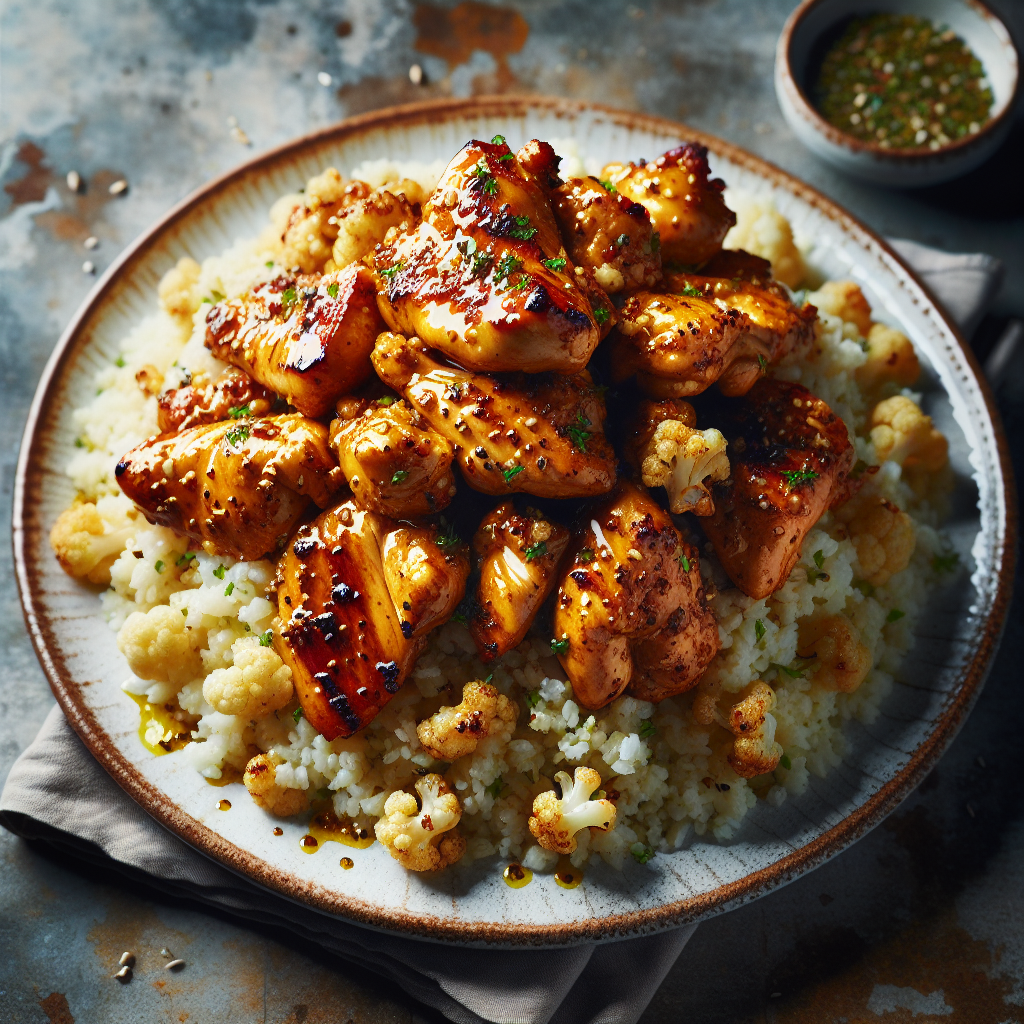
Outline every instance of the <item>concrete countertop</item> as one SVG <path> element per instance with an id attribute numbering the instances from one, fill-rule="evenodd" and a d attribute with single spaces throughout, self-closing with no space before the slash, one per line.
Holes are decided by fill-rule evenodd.
<path id="1" fill-rule="evenodd" d="M 1021 125 L 990 164 L 963 180 L 915 193 L 879 190 L 843 177 L 802 149 L 783 122 L 772 88 L 774 46 L 792 0 L 643 0 L 637 3 L 527 0 L 505 6 L 378 0 L 9 0 L 0 12 L 0 437 L 0 520 L 9 523 L 17 445 L 36 381 L 57 337 L 94 281 L 85 260 L 99 273 L 135 236 L 190 190 L 250 156 L 317 127 L 374 107 L 436 96 L 528 91 L 581 98 L 679 119 L 748 148 L 824 191 L 880 232 L 955 250 L 991 252 L 1005 261 L 1008 276 L 975 342 L 983 351 L 1009 316 L 1024 317 L 1024 199 Z M 946 1021 L 986 1024 L 1024 1021 L 1024 746 L 1018 721 L 1024 614 L 1018 597 L 996 666 L 972 717 L 941 763 L 896 814 L 844 855 L 784 890 L 701 926 L 641 1020 L 703 1024 Z M 254 929 L 46 854 L 0 830 L 0 1021 L 9 1022 L 375 1022 L 439 1020 L 388 986 L 267 930 Z M 53 700 L 25 634 L 6 543 L 0 550 L 0 575 L 10 582 L 0 595 L 0 780 L 40 725 Z M 1018 357 L 997 391 L 1020 473 L 1021 410 L 1024 406 L 1024 359 Z M 140 957 L 135 981 L 125 987 L 110 978 L 124 948 Z M 992 3 L 1024 38 L 1024 4 Z M 161 946 L 188 960 L 174 977 L 159 970 Z M 75 169 L 88 187 L 73 195 L 64 179 Z M 112 197 L 105 186 L 123 176 L 128 191 Z M 423 70 L 420 85 L 409 78 L 414 63 Z"/>

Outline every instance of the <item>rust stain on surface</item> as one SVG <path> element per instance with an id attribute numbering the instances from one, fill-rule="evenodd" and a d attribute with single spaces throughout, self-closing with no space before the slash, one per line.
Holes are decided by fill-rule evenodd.
<path id="1" fill-rule="evenodd" d="M 30 141 L 25 141 L 19 146 L 16 159 L 27 167 L 26 173 L 21 177 L 4 185 L 4 191 L 10 195 L 14 206 L 40 201 L 45 198 L 48 187 L 53 176 L 52 171 L 44 165 L 46 154 L 40 147 Z"/>
<path id="2" fill-rule="evenodd" d="M 104 207 L 115 198 L 107 191 L 113 182 L 121 179 L 123 175 L 112 170 L 103 169 L 96 172 L 85 186 L 83 192 L 73 193 L 61 185 L 62 208 L 58 210 L 48 210 L 35 215 L 34 220 L 43 229 L 59 240 L 78 243 L 94 233 L 93 226 L 101 217 Z"/>
<path id="3" fill-rule="evenodd" d="M 192 941 L 186 933 L 164 925 L 153 908 L 139 900 L 122 898 L 108 902 L 105 920 L 94 924 L 86 936 L 103 968 L 113 972 L 124 950 L 133 950 L 137 958 L 136 972 L 162 969 L 165 960 L 157 951 L 162 947 L 170 947 L 179 956 Z"/>
<path id="4" fill-rule="evenodd" d="M 450 70 L 468 61 L 476 50 L 488 52 L 493 56 L 498 66 L 496 78 L 500 91 L 504 91 L 517 82 L 517 78 L 507 65 L 508 55 L 521 52 L 529 34 L 529 25 L 520 13 L 512 8 L 492 6 L 472 0 L 466 0 L 450 10 L 428 3 L 419 4 L 413 14 L 413 22 L 417 32 L 415 48 L 420 52 L 441 58 L 447 62 Z"/>
<path id="5" fill-rule="evenodd" d="M 39 1005 L 43 1010 L 51 1024 L 75 1024 L 75 1018 L 71 1012 L 65 994 L 54 992 L 39 1001 Z"/>

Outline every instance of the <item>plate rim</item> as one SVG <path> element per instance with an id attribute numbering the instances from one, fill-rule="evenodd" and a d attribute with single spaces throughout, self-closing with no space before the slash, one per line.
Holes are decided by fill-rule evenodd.
<path id="1" fill-rule="evenodd" d="M 491 96 L 460 99 L 446 98 L 383 108 L 317 129 L 256 156 L 204 184 L 178 202 L 120 253 L 82 302 L 61 335 L 44 368 L 31 403 L 17 462 L 12 508 L 12 539 L 16 578 L 27 631 L 56 700 L 80 739 L 121 788 L 171 833 L 251 883 L 334 916 L 379 930 L 448 943 L 560 946 L 623 938 L 657 931 L 713 915 L 779 888 L 839 853 L 880 823 L 921 781 L 953 739 L 980 693 L 1005 626 L 1012 592 L 1017 548 L 1016 494 L 1007 440 L 993 395 L 972 351 L 934 294 L 879 235 L 825 195 L 767 161 L 734 144 L 673 120 L 584 101 L 542 96 Z M 198 207 L 247 176 L 260 174 L 281 159 L 380 128 L 412 126 L 472 117 L 520 117 L 534 110 L 571 117 L 594 113 L 617 125 L 700 142 L 720 156 L 797 196 L 885 257 L 923 297 L 949 332 L 990 416 L 1001 493 L 995 499 L 1004 519 L 998 582 L 987 617 L 976 632 L 977 644 L 957 687 L 929 735 L 892 778 L 859 807 L 815 839 L 767 866 L 707 892 L 652 907 L 561 924 L 515 924 L 461 921 L 401 910 L 385 910 L 314 883 L 301 881 L 226 840 L 187 813 L 140 774 L 98 725 L 54 642 L 58 616 L 52 622 L 36 599 L 34 557 L 45 529 L 34 496 L 39 477 L 30 470 L 50 430 L 46 413 L 72 355 L 88 340 L 85 328 L 118 282 L 166 232 Z"/>

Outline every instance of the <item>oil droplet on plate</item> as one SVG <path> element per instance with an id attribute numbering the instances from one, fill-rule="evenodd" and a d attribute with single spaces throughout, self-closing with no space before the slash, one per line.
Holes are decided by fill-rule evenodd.
<path id="1" fill-rule="evenodd" d="M 316 852 L 319 847 L 319 842 L 315 837 L 309 834 L 305 834 L 300 841 L 300 847 L 303 851 L 303 852 L 311 854 Z"/>
<path id="2" fill-rule="evenodd" d="M 217 787 L 223 787 L 236 782 L 242 782 L 244 774 L 242 771 L 230 765 L 224 765 L 221 769 L 221 777 L 216 779 L 206 778 L 207 784 Z"/>
<path id="3" fill-rule="evenodd" d="M 279 827 L 275 827 L 273 830 L 273 835 L 278 836 L 283 835 L 283 829 Z"/>
<path id="4" fill-rule="evenodd" d="M 173 717 L 170 710 L 171 705 L 150 704 L 144 695 L 127 694 L 140 708 L 140 723 L 138 734 L 143 746 L 157 757 L 180 749 L 191 742 L 191 727 Z"/>
<path id="5" fill-rule="evenodd" d="M 218 807 L 221 811 L 225 811 L 230 810 L 232 805 L 230 801 L 226 799 L 221 799 L 218 803 Z"/>
<path id="6" fill-rule="evenodd" d="M 533 876 L 533 872 L 529 869 L 517 863 L 511 863 L 503 870 L 503 879 L 508 886 L 514 889 L 519 889 L 524 887 L 529 884 Z"/>
<path id="7" fill-rule="evenodd" d="M 573 866 L 567 857 L 562 857 L 554 876 L 555 881 L 558 886 L 565 889 L 573 889 L 579 886 L 583 879 L 583 872 L 579 869 Z"/>
<path id="8" fill-rule="evenodd" d="M 352 859 L 348 857 L 343 857 L 340 861 L 340 865 L 343 869 L 348 870 L 354 867 L 354 863 Z"/>
<path id="9" fill-rule="evenodd" d="M 375 838 L 374 832 L 368 827 L 351 818 L 338 816 L 332 811 L 322 811 L 313 816 L 308 826 L 308 833 L 319 843 L 336 842 L 351 848 L 364 849 L 374 844 Z"/>

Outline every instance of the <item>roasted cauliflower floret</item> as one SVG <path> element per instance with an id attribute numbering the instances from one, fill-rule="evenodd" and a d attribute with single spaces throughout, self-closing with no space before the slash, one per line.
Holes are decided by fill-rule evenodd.
<path id="1" fill-rule="evenodd" d="M 914 384 L 920 374 L 920 364 L 909 338 L 899 330 L 880 323 L 872 323 L 866 337 L 868 356 L 867 361 L 855 370 L 855 378 L 863 389 L 870 391 L 890 382 L 900 387 L 908 387 Z"/>
<path id="2" fill-rule="evenodd" d="M 452 762 L 473 752 L 479 742 L 493 730 L 503 726 L 511 733 L 518 716 L 518 709 L 514 703 L 490 684 L 474 681 L 464 685 L 462 703 L 453 707 L 444 707 L 417 726 L 417 734 L 424 749 L 433 757 L 442 761 Z"/>
<path id="3" fill-rule="evenodd" d="M 375 825 L 376 838 L 403 867 L 416 871 L 434 871 L 458 862 L 465 850 L 465 838 L 452 831 L 461 819 L 462 809 L 457 797 L 439 775 L 429 774 L 417 780 L 414 787 L 419 798 L 405 791 L 397 791 L 390 794 L 385 802 L 384 815 Z"/>
<path id="4" fill-rule="evenodd" d="M 643 483 L 649 487 L 663 486 L 669 495 L 671 511 L 677 514 L 689 511 L 701 516 L 713 514 L 714 507 L 708 484 L 725 481 L 729 477 L 730 467 L 726 451 L 727 442 L 719 430 L 712 428 L 701 430 L 688 426 L 679 420 L 667 419 L 659 424 L 650 440 L 640 452 Z"/>
<path id="5" fill-rule="evenodd" d="M 865 339 L 871 330 L 871 308 L 859 285 L 851 280 L 825 282 L 819 290 L 807 294 L 806 300 L 817 307 L 820 312 L 824 312 L 838 317 L 844 321 L 853 323 Z"/>
<path id="6" fill-rule="evenodd" d="M 916 536 L 913 520 L 903 511 L 880 495 L 868 492 L 861 493 L 834 511 L 837 520 L 845 525 L 856 550 L 860 578 L 875 586 L 885 585 L 893 575 L 907 568 L 915 548 Z"/>
<path id="7" fill-rule="evenodd" d="M 948 454 L 948 443 L 944 435 L 934 427 L 931 420 L 912 399 L 898 394 L 876 404 L 871 416 L 871 437 L 878 460 L 895 460 L 908 472 L 936 473 L 946 465 Z"/>
<path id="8" fill-rule="evenodd" d="M 202 658 L 199 650 L 202 638 L 197 631 L 189 628 L 179 610 L 163 605 L 159 605 L 146 612 L 136 612 L 129 615 L 118 634 L 117 643 L 132 672 L 141 679 L 182 685 L 204 675 Z"/>
<path id="9" fill-rule="evenodd" d="M 293 690 L 290 670 L 271 646 L 262 646 L 256 637 L 244 637 L 233 644 L 233 663 L 231 667 L 213 670 L 203 684 L 203 697 L 218 712 L 251 720 L 261 719 L 291 701 Z"/>
<path id="10" fill-rule="evenodd" d="M 561 789 L 562 797 L 558 798 L 553 790 L 539 794 L 533 802 L 533 815 L 529 820 L 530 831 L 541 847 L 565 855 L 571 854 L 577 848 L 576 833 L 586 827 L 597 827 L 607 831 L 615 826 L 616 806 L 606 799 L 590 800 L 591 794 L 600 787 L 602 780 L 600 774 L 591 768 L 577 767 L 572 780 L 566 772 L 558 772 L 555 777 Z"/>
<path id="11" fill-rule="evenodd" d="M 256 804 L 274 815 L 281 817 L 290 817 L 305 811 L 309 805 L 309 796 L 307 790 L 280 786 L 276 781 L 276 766 L 284 762 L 282 758 L 274 752 L 260 754 L 248 761 L 243 778 L 246 788 Z"/>
<path id="12" fill-rule="evenodd" d="M 855 691 L 861 684 L 872 667 L 872 656 L 870 651 L 861 641 L 859 633 L 850 620 L 842 613 L 801 620 L 799 627 L 797 655 L 803 659 L 812 659 L 813 681 L 825 689 L 846 693 Z"/>
<path id="13" fill-rule="evenodd" d="M 728 197 L 729 203 L 735 207 L 737 222 L 724 239 L 723 248 L 731 250 L 741 249 L 771 262 L 774 279 L 792 287 L 798 286 L 805 276 L 805 268 L 801 254 L 794 241 L 791 227 L 788 221 L 771 202 L 749 199 L 730 193 Z"/>
<path id="14" fill-rule="evenodd" d="M 164 274 L 159 283 L 158 292 L 160 304 L 164 310 L 175 318 L 190 324 L 193 315 L 199 307 L 202 299 L 198 288 L 201 266 L 191 257 L 180 258 L 176 265 Z"/>
<path id="15" fill-rule="evenodd" d="M 774 708 L 776 701 L 775 693 L 770 686 L 762 681 L 757 680 L 747 687 L 741 700 L 730 708 L 724 719 L 724 725 L 735 735 L 732 750 L 727 756 L 727 760 L 738 776 L 750 778 L 770 772 L 776 768 L 783 753 L 781 746 L 775 741 L 776 721 L 770 711 Z"/>
<path id="16" fill-rule="evenodd" d="M 110 569 L 136 527 L 126 513 L 118 518 L 103 512 L 93 502 L 85 502 L 71 506 L 59 516 L 50 533 L 51 546 L 63 569 L 74 578 L 83 578 L 94 584 L 109 585 L 111 580 Z"/>

